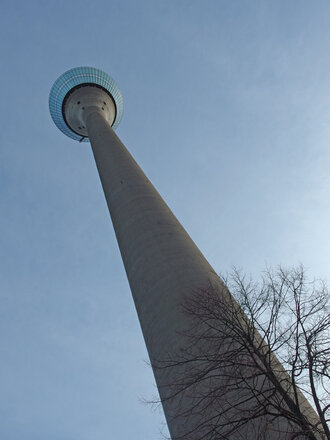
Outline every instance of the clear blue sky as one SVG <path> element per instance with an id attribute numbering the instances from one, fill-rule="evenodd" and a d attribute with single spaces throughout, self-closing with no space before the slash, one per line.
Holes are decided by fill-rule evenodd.
<path id="1" fill-rule="evenodd" d="M 232 1 L 216 0 L 27 1 L 3 0 L 0 17 L 0 74 L 1 78 L 0 129 L 0 337 L 0 440 L 144 440 L 161 438 L 162 413 L 141 403 L 141 399 L 152 399 L 156 392 L 151 369 L 145 363 L 147 355 L 90 147 L 70 140 L 57 130 L 48 113 L 48 94 L 53 83 L 65 70 L 84 64 L 102 69 L 115 78 L 124 94 L 124 117 L 117 132 L 218 273 L 228 271 L 233 264 L 255 275 L 266 265 L 305 263 L 311 275 L 329 278 L 330 239 L 330 3 L 325 0 Z"/>

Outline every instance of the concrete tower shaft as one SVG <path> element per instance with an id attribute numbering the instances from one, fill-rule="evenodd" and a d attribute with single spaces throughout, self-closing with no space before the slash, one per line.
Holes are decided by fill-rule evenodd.
<path id="1" fill-rule="evenodd" d="M 191 326 L 190 320 L 183 312 L 182 307 L 187 297 L 197 292 L 212 288 L 219 296 L 230 295 L 223 283 L 138 165 L 104 118 L 102 111 L 96 110 L 89 114 L 86 120 L 87 130 L 119 246 L 152 366 L 170 358 L 175 358 L 190 342 L 183 336 Z M 189 391 L 181 393 L 174 399 L 169 385 L 177 379 L 175 369 L 153 368 L 156 381 L 171 436 L 174 440 L 184 436 L 198 425 L 204 416 L 193 413 L 194 398 Z M 263 432 L 267 440 L 288 440 L 292 435 L 292 427 L 284 420 L 271 423 L 264 418 L 242 426 L 237 432 L 232 433 L 230 439 L 257 438 L 257 433 Z M 313 411 L 302 395 L 301 400 L 308 412 Z M 200 387 L 194 392 L 204 393 Z M 237 389 L 232 399 L 237 399 Z M 195 439 L 192 433 L 190 438 Z"/>
<path id="2" fill-rule="evenodd" d="M 87 130 L 119 246 L 152 365 L 180 351 L 186 342 L 181 335 L 187 328 L 187 322 L 182 313 L 182 306 L 185 296 L 199 289 L 207 289 L 211 284 L 216 288 L 221 286 L 221 281 L 154 187 L 103 117 L 100 111 L 89 114 L 86 122 Z M 176 418 L 176 414 L 183 409 L 184 404 L 190 406 L 189 398 L 184 403 L 181 398 L 164 405 L 165 413 L 172 438 L 180 437 L 187 429 L 187 423 L 193 426 L 192 420 Z M 153 369 L 161 399 L 164 403 L 169 395 L 168 385 L 173 379 L 170 370 Z"/>

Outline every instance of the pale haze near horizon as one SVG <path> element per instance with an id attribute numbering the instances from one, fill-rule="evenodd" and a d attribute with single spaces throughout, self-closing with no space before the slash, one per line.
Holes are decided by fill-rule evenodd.
<path id="1" fill-rule="evenodd" d="M 311 276 L 329 279 L 330 235 L 330 177 L 330 4 L 325 1 L 138 1 L 4 1 L 2 5 L 0 20 L 1 81 L 2 85 L 0 147 L 1 266 L 0 277 L 1 312 L 0 327 L 0 438 L 4 440 L 58 440 L 155 439 L 167 434 L 161 410 L 140 403 L 157 395 L 134 306 L 89 144 L 80 144 L 64 136 L 54 125 L 48 111 L 48 94 L 55 79 L 69 68 L 84 65 L 100 68 L 115 78 L 124 95 L 124 116 L 117 133 L 218 273 L 225 273 L 234 265 L 257 277 L 265 266 L 304 264 Z"/>

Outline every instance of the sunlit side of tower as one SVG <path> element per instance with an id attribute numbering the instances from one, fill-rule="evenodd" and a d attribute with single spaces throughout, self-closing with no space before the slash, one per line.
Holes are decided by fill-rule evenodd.
<path id="1" fill-rule="evenodd" d="M 120 90 L 112 78 L 98 69 L 87 67 L 82 67 L 67 71 L 56 81 L 51 91 L 49 102 L 52 118 L 59 129 L 73 139 L 83 142 L 90 141 L 129 282 L 150 359 L 152 365 L 179 352 L 187 342 L 182 335 L 189 325 L 188 319 L 182 312 L 182 303 L 187 295 L 199 290 L 208 289 L 211 285 L 221 296 L 223 289 L 222 282 L 122 143 L 116 135 L 113 129 L 117 127 L 122 117 L 123 109 L 123 100 Z M 183 393 L 176 399 L 169 399 L 163 406 L 169 429 L 172 438 L 178 438 L 188 431 L 193 430 L 199 419 L 192 413 L 191 417 L 184 417 L 177 416 L 185 410 L 190 410 L 194 400 L 187 394 Z M 167 386 L 171 381 L 172 370 L 155 368 L 154 373 L 161 399 L 165 402 L 169 392 Z M 281 433 L 270 430 L 264 438 L 271 439 L 290 439 L 284 426 Z M 247 425 L 238 433 L 233 433 L 232 439 L 251 438 L 251 426 Z"/>

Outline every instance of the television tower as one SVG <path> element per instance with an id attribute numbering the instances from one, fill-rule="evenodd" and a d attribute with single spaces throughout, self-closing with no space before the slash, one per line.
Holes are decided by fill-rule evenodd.
<path id="1" fill-rule="evenodd" d="M 49 105 L 52 118 L 59 129 L 70 138 L 83 142 L 89 141 L 91 145 L 116 235 L 152 366 L 158 361 L 180 352 L 186 342 L 182 334 L 188 327 L 188 318 L 182 313 L 182 304 L 186 296 L 194 292 L 212 287 L 221 295 L 224 287 L 219 277 L 207 261 L 115 133 L 114 130 L 120 122 L 123 112 L 123 100 L 121 92 L 113 79 L 105 73 L 97 69 L 89 67 L 80 67 L 69 70 L 57 79 L 50 92 Z M 190 417 L 179 416 L 185 411 L 189 412 L 193 405 L 193 398 L 184 393 L 176 398 L 167 400 L 169 393 L 168 388 L 173 370 L 153 368 L 154 373 L 171 436 L 175 440 L 193 429 L 198 420 L 192 411 Z M 247 424 L 238 432 L 232 434 L 231 439 L 256 438 L 250 432 L 251 426 Z M 270 439 L 288 439 L 288 434 L 271 431 L 261 438 Z"/>

